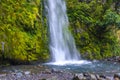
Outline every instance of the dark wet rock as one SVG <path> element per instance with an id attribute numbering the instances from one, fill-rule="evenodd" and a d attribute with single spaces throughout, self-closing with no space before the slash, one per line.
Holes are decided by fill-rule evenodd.
<path id="1" fill-rule="evenodd" d="M 44 74 L 51 74 L 52 73 L 51 70 L 47 69 L 46 70 L 41 72 Z"/>
<path id="2" fill-rule="evenodd" d="M 43 80 L 47 80 L 45 79 L 40 79 Z"/>
<path id="3" fill-rule="evenodd" d="M 106 76 L 102 74 L 103 75 L 99 75 L 100 78 L 106 79 Z"/>
<path id="4" fill-rule="evenodd" d="M 52 74 L 54 71 L 55 73 L 55 69 L 51 69 Z"/>
<path id="5" fill-rule="evenodd" d="M 118 74 L 114 74 L 114 80 L 120 80 L 120 73 L 116 73 Z"/>
<path id="6" fill-rule="evenodd" d="M 106 80 L 112 80 L 112 77 L 106 77 Z"/>
<path id="7" fill-rule="evenodd" d="M 90 73 L 85 73 L 83 74 L 86 79 L 89 80 L 91 79 Z"/>
<path id="8" fill-rule="evenodd" d="M 109 77 L 102 74 L 103 75 L 99 75 L 99 78 L 96 80 L 113 80 L 112 77 Z"/>
<path id="9" fill-rule="evenodd" d="M 103 60 L 107 61 L 118 62 L 120 62 L 120 56 L 116 56 L 109 58 Z"/>
<path id="10" fill-rule="evenodd" d="M 91 79 L 93 80 L 97 80 L 96 75 L 94 74 L 90 74 Z"/>
<path id="11" fill-rule="evenodd" d="M 120 79 L 116 77 L 116 78 L 113 79 L 115 80 L 120 80 Z"/>
<path id="12" fill-rule="evenodd" d="M 16 77 L 19 78 L 23 76 L 23 73 L 19 72 L 20 73 L 16 73 Z"/>
<path id="13" fill-rule="evenodd" d="M 0 80 L 111 80 L 109 77 L 108 79 L 106 75 L 101 75 L 93 73 L 73 73 L 65 71 L 58 70 L 54 69 L 50 69 L 49 68 L 42 70 L 40 68 L 40 72 L 38 69 L 36 73 L 36 70 L 35 72 L 30 70 L 26 70 L 20 71 L 22 70 L 16 70 L 10 71 L 7 73 L 1 73 L 0 76 Z M 114 79 L 117 79 L 115 80 L 119 79 L 119 76 L 116 76 L 119 74 L 115 74 L 114 77 Z M 35 69 L 37 68 L 39 67 L 35 67 Z M 30 69 L 33 68 L 32 66 Z M 113 76 L 112 77 L 113 79 Z"/>
<path id="14" fill-rule="evenodd" d="M 7 75 L 7 73 L 1 72 L 0 73 L 0 77 L 3 77 Z"/>
<path id="15" fill-rule="evenodd" d="M 80 80 L 78 76 L 74 76 L 72 80 Z"/>
<path id="16" fill-rule="evenodd" d="M 89 74 L 87 73 L 83 73 L 83 74 L 85 77 L 89 77 Z"/>
<path id="17" fill-rule="evenodd" d="M 80 74 L 76 74 L 73 76 L 77 76 L 79 79 L 84 79 L 85 78 L 83 74 L 81 72 Z"/>
<path id="18" fill-rule="evenodd" d="M 4 74 L 0 74 L 0 77 L 2 77 L 6 76 L 5 72 Z"/>
<path id="19" fill-rule="evenodd" d="M 51 69 L 51 72 L 54 73 L 62 73 L 62 71 L 54 69 Z"/>
<path id="20" fill-rule="evenodd" d="M 104 78 L 100 78 L 100 76 L 96 74 L 88 73 L 81 73 L 79 74 L 75 74 L 73 78 L 73 80 L 104 80 Z"/>
<path id="21" fill-rule="evenodd" d="M 101 77 L 97 74 L 95 74 L 97 80 L 101 79 L 99 78 Z"/>
<path id="22" fill-rule="evenodd" d="M 100 75 L 91 73 L 81 73 L 79 74 L 75 74 L 73 78 L 75 80 L 110 80 L 112 79 L 104 75 Z"/>
<path id="23" fill-rule="evenodd" d="M 57 77 L 55 76 L 50 77 L 52 78 L 45 79 L 48 80 L 57 80 Z"/>

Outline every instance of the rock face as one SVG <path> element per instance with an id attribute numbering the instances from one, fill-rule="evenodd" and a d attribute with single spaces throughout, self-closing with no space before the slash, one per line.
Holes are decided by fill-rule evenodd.
<path id="1" fill-rule="evenodd" d="M 119 62 L 120 64 L 120 56 L 116 56 L 114 57 L 113 57 L 105 59 L 105 61 Z"/>

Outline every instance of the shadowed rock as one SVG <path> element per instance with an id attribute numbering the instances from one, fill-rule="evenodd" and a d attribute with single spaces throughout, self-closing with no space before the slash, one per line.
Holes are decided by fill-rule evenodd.
<path id="1" fill-rule="evenodd" d="M 120 80 L 120 73 L 116 73 L 118 74 L 114 74 L 114 80 Z"/>

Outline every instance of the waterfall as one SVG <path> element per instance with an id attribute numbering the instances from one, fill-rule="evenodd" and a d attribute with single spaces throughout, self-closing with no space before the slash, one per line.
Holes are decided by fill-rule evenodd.
<path id="1" fill-rule="evenodd" d="M 47 12 L 47 19 L 49 28 L 50 36 L 50 49 L 52 58 L 52 62 L 57 62 L 72 61 L 78 61 L 80 59 L 80 55 L 76 48 L 74 39 L 68 29 L 69 23 L 66 11 L 66 4 L 64 0 L 45 0 L 45 8 Z"/>

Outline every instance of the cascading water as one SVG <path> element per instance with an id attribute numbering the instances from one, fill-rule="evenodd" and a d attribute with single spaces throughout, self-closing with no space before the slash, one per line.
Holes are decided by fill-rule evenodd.
<path id="1" fill-rule="evenodd" d="M 60 71 L 62 70 L 64 71 L 68 71 L 73 73 L 77 73 L 86 72 L 101 74 L 102 73 L 106 74 L 111 73 L 115 74 L 112 72 L 118 73 L 120 70 L 120 64 L 115 63 L 114 65 L 113 62 L 104 62 L 96 61 L 96 60 L 92 62 L 93 61 L 82 60 L 80 59 L 80 55 L 77 50 L 75 44 L 74 40 L 71 34 L 68 29 L 69 21 L 68 23 L 68 18 L 66 12 L 66 5 L 64 0 L 44 0 L 45 2 L 45 8 L 47 12 L 48 13 L 47 18 L 48 23 L 50 32 L 50 47 L 52 58 L 52 62 L 46 63 L 42 65 L 47 65 L 47 67 Z"/>
<path id="2" fill-rule="evenodd" d="M 55 62 L 59 62 L 72 61 L 76 61 L 80 59 L 80 55 L 77 50 L 75 44 L 74 40 L 71 34 L 68 29 L 68 23 L 69 25 L 68 18 L 66 12 L 66 5 L 64 0 L 46 0 L 45 3 L 45 7 L 47 11 L 48 14 L 47 17 L 48 22 L 49 26 L 50 34 L 50 49 L 52 57 L 52 61 Z"/>

